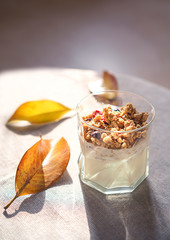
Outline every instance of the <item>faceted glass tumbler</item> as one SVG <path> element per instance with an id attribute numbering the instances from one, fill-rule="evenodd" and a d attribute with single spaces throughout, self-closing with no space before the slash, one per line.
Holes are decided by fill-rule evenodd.
<path id="1" fill-rule="evenodd" d="M 78 132 L 81 149 L 81 153 L 78 161 L 81 181 L 91 187 L 105 194 L 114 194 L 131 192 L 148 176 L 149 170 L 148 162 L 149 156 L 149 144 L 152 125 L 155 115 L 154 107 L 143 97 L 131 92 L 123 91 L 104 91 L 106 92 L 94 93 L 83 98 L 77 106 Z M 102 133 L 108 133 L 108 130 L 98 128 L 87 123 L 82 117 L 96 110 L 102 111 L 103 107 L 108 104 L 113 108 L 121 109 L 119 108 L 131 102 L 138 112 L 146 112 L 150 115 L 147 120 L 146 125 L 139 128 L 128 131 L 110 131 L 109 134 L 115 135 L 117 139 L 124 134 L 130 139 L 138 132 L 138 135 L 142 133 L 142 137 L 136 140 L 132 147 L 129 148 L 113 149 L 95 145 L 92 143 L 85 140 L 84 135 L 84 129 L 90 127 L 92 131 L 97 132 L 101 137 Z M 98 139 L 98 141 L 103 141 L 102 139 Z"/>

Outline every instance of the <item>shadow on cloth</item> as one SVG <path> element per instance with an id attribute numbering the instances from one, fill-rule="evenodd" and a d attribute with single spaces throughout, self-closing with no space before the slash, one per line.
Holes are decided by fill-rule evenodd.
<path id="1" fill-rule="evenodd" d="M 27 127 L 22 127 L 22 128 L 6 126 L 8 129 L 16 133 L 17 134 L 22 135 L 26 135 L 30 134 L 34 136 L 37 136 L 44 135 L 50 132 L 59 125 L 61 124 L 68 119 L 70 119 L 70 117 L 68 117 L 63 119 L 62 119 L 56 122 L 54 122 L 42 125 L 39 125 L 35 126 L 37 125 L 31 126 L 31 125 Z"/>
<path id="2" fill-rule="evenodd" d="M 87 186 L 81 182 L 82 191 L 83 193 L 89 228 L 91 237 L 91 239 L 100 240 L 104 239 L 111 240 L 131 240 L 136 239 L 140 240 L 147 239 L 160 239 L 161 225 L 166 222 L 161 214 L 160 208 L 155 199 L 154 194 L 151 190 L 149 184 L 146 179 L 134 192 L 129 194 L 115 195 L 105 195 Z M 162 221 L 162 224 L 159 223 Z"/>
<path id="3" fill-rule="evenodd" d="M 10 210 L 9 213 L 6 209 L 3 213 L 6 218 L 10 218 L 14 217 L 20 212 L 26 212 L 31 214 L 35 214 L 41 211 L 42 210 L 45 203 L 45 199 L 46 191 L 44 191 L 31 195 L 24 199 L 19 208 L 13 212 L 12 211 L 14 210 Z M 53 188 L 62 185 L 72 184 L 72 179 L 69 174 L 67 170 L 64 173 L 56 183 L 50 187 L 48 188 Z M 17 202 L 17 199 L 16 200 Z"/>
<path id="4" fill-rule="evenodd" d="M 20 212 L 27 212 L 31 214 L 33 214 L 37 213 L 41 211 L 44 205 L 45 199 L 45 193 L 46 195 L 45 191 L 42 191 L 42 192 L 35 194 L 32 195 L 23 200 L 23 201 L 20 206 L 17 210 L 14 210 L 16 211 L 12 213 L 8 213 L 5 209 L 4 213 L 3 213 L 6 218 L 11 218 L 15 216 Z"/>

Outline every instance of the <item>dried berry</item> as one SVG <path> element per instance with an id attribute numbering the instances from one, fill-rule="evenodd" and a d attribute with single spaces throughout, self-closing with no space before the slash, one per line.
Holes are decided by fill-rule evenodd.
<path id="1" fill-rule="evenodd" d="M 114 109 L 114 111 L 116 111 L 120 112 L 120 110 L 118 109 Z"/>
<path id="2" fill-rule="evenodd" d="M 99 115 L 103 115 L 104 114 L 100 111 L 98 110 L 95 110 L 92 114 L 92 115 L 94 119 L 97 114 Z"/>
<path id="3" fill-rule="evenodd" d="M 91 121 L 93 119 L 90 118 L 88 118 L 84 121 Z"/>
<path id="4" fill-rule="evenodd" d="M 101 136 L 100 132 L 96 131 L 94 132 L 90 135 L 94 138 L 100 139 L 101 137 Z"/>

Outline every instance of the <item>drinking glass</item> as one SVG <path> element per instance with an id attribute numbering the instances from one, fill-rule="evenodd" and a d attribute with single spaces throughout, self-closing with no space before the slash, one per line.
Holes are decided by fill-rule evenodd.
<path id="1" fill-rule="evenodd" d="M 149 175 L 149 167 L 148 163 L 149 155 L 149 144 L 151 133 L 152 125 L 155 115 L 154 107 L 143 97 L 131 92 L 123 91 L 104 91 L 102 92 L 90 94 L 81 100 L 77 106 L 78 132 L 81 149 L 81 153 L 78 161 L 81 181 L 91 187 L 105 194 L 114 194 L 131 192 Z M 147 112 L 149 115 L 145 125 L 129 131 L 115 131 L 103 129 L 90 125 L 87 121 L 83 120 L 83 116 L 87 115 L 95 110 L 102 111 L 103 107 L 107 105 L 110 105 L 112 109 L 120 111 L 119 109 L 128 103 L 130 103 L 135 107 L 138 112 Z M 103 146 L 103 138 L 100 136 L 105 136 L 107 135 L 120 141 L 120 147 L 121 145 L 121 139 L 125 138 L 132 142 L 133 144 L 129 147 L 112 148 L 110 144 L 109 147 Z M 97 144 L 86 140 L 85 135 L 87 129 L 90 129 L 91 134 L 89 137 L 97 137 Z M 139 137 L 133 142 L 133 137 L 137 134 Z"/>

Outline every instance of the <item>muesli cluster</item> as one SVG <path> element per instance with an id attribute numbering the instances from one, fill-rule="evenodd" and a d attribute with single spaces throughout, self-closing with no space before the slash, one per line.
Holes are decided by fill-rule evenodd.
<path id="1" fill-rule="evenodd" d="M 102 111 L 96 110 L 88 115 L 83 116 L 83 120 L 88 124 L 83 123 L 83 136 L 86 141 L 95 145 L 100 146 L 111 149 L 118 149 L 129 148 L 133 146 L 136 140 L 141 138 L 145 138 L 147 129 L 143 130 L 138 128 L 140 128 L 146 125 L 146 121 L 149 114 L 145 112 L 139 113 L 136 109 L 131 103 L 127 103 L 127 104 L 119 109 L 112 108 L 112 105 L 106 105 Z M 93 128 L 88 125 L 102 129 L 102 131 Z M 135 129 L 139 129 L 138 131 L 128 132 Z M 111 130 L 109 131 L 103 131 L 105 130 Z M 118 130 L 120 132 L 114 132 Z"/>

